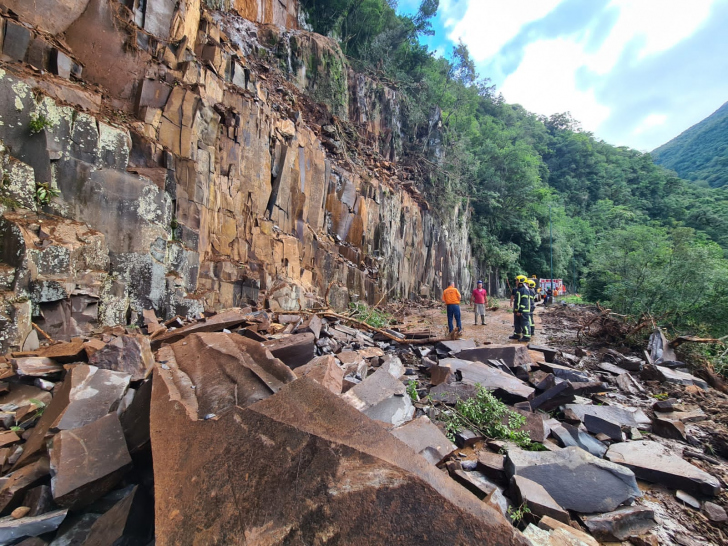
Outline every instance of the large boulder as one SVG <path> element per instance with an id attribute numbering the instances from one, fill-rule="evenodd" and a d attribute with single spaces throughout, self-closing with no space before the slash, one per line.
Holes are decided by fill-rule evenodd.
<path id="1" fill-rule="evenodd" d="M 582 513 L 608 512 L 615 509 L 621 504 L 632 500 L 641 496 L 634 473 L 625 467 L 600 459 L 578 447 L 572 446 L 558 451 L 548 452 L 531 452 L 518 449 L 508 450 L 505 467 L 508 477 L 522 476 L 541 485 L 560 507 Z"/>
<path id="2" fill-rule="evenodd" d="M 528 544 L 502 515 L 460 487 L 380 426 L 310 378 L 304 377 L 287 385 L 268 398 L 244 408 L 236 405 L 216 418 L 203 420 L 180 398 L 173 377 L 158 373 L 154 379 L 151 412 L 152 449 L 155 461 L 165 462 L 155 466 L 156 543 L 160 546 L 202 544 L 267 543 L 335 541 L 344 544 L 360 543 L 365 536 L 367 544 L 486 543 L 495 545 Z M 209 379 L 204 373 L 196 381 L 197 406 L 211 405 L 203 399 L 214 394 L 204 386 Z"/>

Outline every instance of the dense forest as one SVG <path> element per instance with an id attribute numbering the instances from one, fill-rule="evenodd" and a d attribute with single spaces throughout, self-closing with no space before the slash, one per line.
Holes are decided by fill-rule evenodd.
<path id="1" fill-rule="evenodd" d="M 357 68 L 379 75 L 401 92 L 404 138 L 404 161 L 423 165 L 417 158 L 426 154 L 433 160 L 432 140 L 439 141 L 434 166 L 422 177 L 423 188 L 434 208 L 445 212 L 460 199 L 472 208 L 471 239 L 478 261 L 513 277 L 517 272 L 547 277 L 552 249 L 554 276 L 576 281 L 577 289 L 588 301 L 599 301 L 620 313 L 636 316 L 647 313 L 679 332 L 728 334 L 728 189 L 697 186 L 654 164 L 652 156 L 624 147 L 614 147 L 584 131 L 568 113 L 544 117 L 530 113 L 520 106 L 506 103 L 486 77 L 479 75 L 466 47 L 461 43 L 445 58 L 435 56 L 421 44 L 421 37 L 432 32 L 430 21 L 438 8 L 438 0 L 424 0 L 415 16 L 397 15 L 394 5 L 384 0 L 302 0 L 314 31 L 337 38 L 345 54 Z M 432 115 L 440 108 L 442 125 L 438 139 L 433 139 Z M 553 226 L 553 250 L 549 243 L 550 218 Z"/>
<path id="2" fill-rule="evenodd" d="M 728 184 L 728 101 L 714 113 L 667 143 L 654 150 L 651 155 L 657 163 L 675 171 L 681 177 L 701 185 L 712 187 L 722 187 Z"/>

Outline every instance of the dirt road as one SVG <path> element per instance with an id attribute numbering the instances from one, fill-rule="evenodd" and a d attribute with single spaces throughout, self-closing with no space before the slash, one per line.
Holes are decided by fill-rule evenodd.
<path id="1" fill-rule="evenodd" d="M 473 339 L 482 343 L 489 342 L 494 344 L 515 343 L 507 338 L 513 334 L 513 315 L 508 300 L 498 300 L 499 310 L 486 312 L 486 325 L 474 325 L 474 310 L 472 305 L 461 305 L 461 313 L 463 328 L 463 338 Z M 447 318 L 444 304 L 441 308 L 437 308 L 407 311 L 412 313 L 403 317 L 406 331 L 430 331 L 433 336 L 445 336 L 447 332 Z M 536 325 L 536 335 L 531 342 L 538 343 L 543 343 L 546 339 L 541 328 L 541 314 L 543 307 L 539 305 L 535 308 L 534 321 Z"/>

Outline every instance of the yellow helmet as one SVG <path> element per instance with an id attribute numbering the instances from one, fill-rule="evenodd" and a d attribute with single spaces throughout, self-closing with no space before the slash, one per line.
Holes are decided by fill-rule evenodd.
<path id="1" fill-rule="evenodd" d="M 528 285 L 533 288 L 535 288 L 536 284 L 534 280 L 530 279 L 528 281 Z"/>
<path id="2" fill-rule="evenodd" d="M 531 278 L 533 279 L 537 279 L 537 275 L 532 275 Z"/>
<path id="3" fill-rule="evenodd" d="M 519 283 L 524 283 L 527 279 L 528 278 L 524 275 L 519 275 L 516 277 L 516 281 Z"/>

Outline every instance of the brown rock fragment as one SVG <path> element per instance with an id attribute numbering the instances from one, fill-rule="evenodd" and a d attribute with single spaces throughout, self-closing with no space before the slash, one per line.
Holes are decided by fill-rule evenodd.
<path id="1" fill-rule="evenodd" d="M 273 543 L 289 540 L 310 543 L 333 532 L 342 544 L 356 544 L 365 536 L 368 545 L 391 544 L 395 535 L 399 544 L 450 543 L 527 544 L 502 516 L 457 485 L 379 426 L 307 376 L 284 386 L 277 394 L 246 408 L 235 407 L 214 421 L 190 420 L 184 408 L 169 397 L 175 390 L 161 374 L 153 380 L 151 428 L 154 457 L 166 463 L 155 467 L 156 542 L 158 546 L 204 544 L 212 546 L 233 543 L 245 535 L 248 542 Z M 192 500 L 206 498 L 204 504 Z"/>
<path id="2" fill-rule="evenodd" d="M 292 369 L 296 368 L 305 364 L 314 358 L 314 341 L 315 337 L 313 333 L 307 332 L 308 333 L 295 334 L 275 340 L 268 341 L 263 344 L 274 356 L 282 361 Z"/>
<path id="3" fill-rule="evenodd" d="M 151 351 L 149 339 L 145 336 L 139 335 L 123 335 L 115 339 L 89 357 L 89 363 L 100 368 L 126 373 L 130 375 L 132 381 L 138 381 L 146 378 L 150 372 L 154 362 L 154 358 Z"/>
<path id="4" fill-rule="evenodd" d="M 62 372 L 63 368 L 60 364 L 48 358 L 42 357 L 23 357 L 11 359 L 11 363 L 18 376 L 26 376 L 41 377 L 50 374 Z"/>
<path id="5" fill-rule="evenodd" d="M 16 507 L 19 503 L 26 490 L 48 476 L 50 470 L 48 458 L 44 457 L 5 476 L 0 487 L 0 513 L 3 513 Z"/>
<path id="6" fill-rule="evenodd" d="M 337 365 L 336 358 L 332 355 L 327 355 L 314 358 L 310 363 L 293 370 L 297 377 L 302 377 L 307 376 L 321 384 L 335 394 L 341 394 L 343 387 L 344 370 Z"/>
<path id="7" fill-rule="evenodd" d="M 101 497 L 117 484 L 128 469 L 131 461 L 118 417 L 113 413 L 75 430 L 62 431 L 54 437 L 50 451 L 52 476 L 51 485 L 55 502 L 64 507 L 75 508 L 85 505 Z"/>

